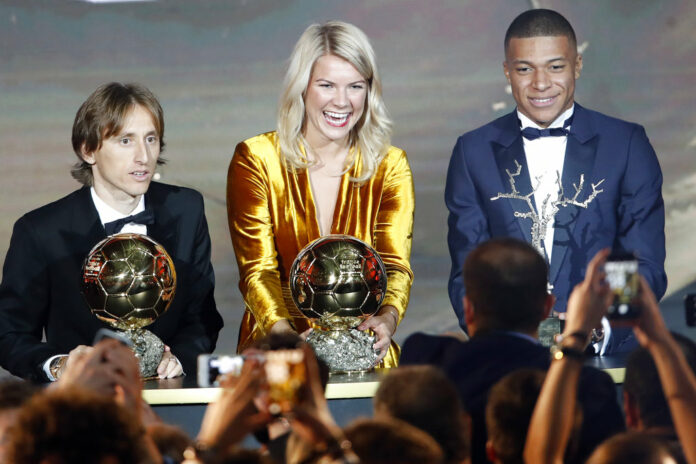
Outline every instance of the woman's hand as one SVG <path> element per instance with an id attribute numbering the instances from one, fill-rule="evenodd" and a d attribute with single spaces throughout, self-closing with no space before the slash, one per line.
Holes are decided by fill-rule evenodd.
<path id="1" fill-rule="evenodd" d="M 283 333 L 296 333 L 295 329 L 291 325 L 287 319 L 282 319 L 273 324 L 269 332 L 270 334 Z"/>
<path id="2" fill-rule="evenodd" d="M 387 354 L 391 339 L 395 332 L 398 324 L 398 311 L 392 306 L 383 306 L 377 314 L 367 319 L 358 326 L 358 330 L 364 330 L 371 329 L 375 334 L 377 338 L 373 348 L 378 351 L 378 358 L 376 363 L 380 362 Z"/>

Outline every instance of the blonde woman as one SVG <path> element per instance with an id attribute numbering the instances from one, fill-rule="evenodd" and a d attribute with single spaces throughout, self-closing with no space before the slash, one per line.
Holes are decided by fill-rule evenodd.
<path id="1" fill-rule="evenodd" d="M 299 39 L 291 56 L 278 113 L 277 130 L 248 139 L 237 146 L 229 168 L 227 186 L 228 220 L 240 274 L 240 287 L 246 306 L 240 330 L 238 349 L 242 350 L 267 333 L 293 330 L 301 333 L 310 326 L 293 304 L 288 287 L 289 270 L 295 257 L 305 245 L 324 235 L 346 233 L 373 245 L 384 261 L 388 275 L 387 293 L 379 312 L 359 325 L 360 330 L 372 329 L 378 338 L 373 348 L 379 351 L 382 367 L 397 366 L 399 348 L 391 339 L 406 310 L 413 276 L 409 263 L 414 211 L 414 193 L 411 171 L 404 151 L 390 145 L 391 123 L 382 100 L 381 86 L 373 50 L 364 32 L 350 24 L 334 21 L 308 27 Z"/>

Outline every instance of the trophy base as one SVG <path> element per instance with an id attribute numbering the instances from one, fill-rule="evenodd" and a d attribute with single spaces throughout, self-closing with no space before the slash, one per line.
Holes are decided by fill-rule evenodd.
<path id="1" fill-rule="evenodd" d="M 162 359 L 164 351 L 164 343 L 156 335 L 149 331 L 144 329 L 126 330 L 125 335 L 133 342 L 135 355 L 139 362 L 140 370 L 140 375 L 144 378 L 153 377 L 157 375 L 157 368 Z"/>
<path id="2" fill-rule="evenodd" d="M 307 337 L 307 341 L 315 351 L 317 357 L 327 364 L 331 373 L 347 373 L 364 372 L 372 369 L 378 359 L 378 355 L 372 347 L 376 340 L 375 336 L 363 331 L 354 329 L 344 330 L 328 330 L 314 329 Z"/>

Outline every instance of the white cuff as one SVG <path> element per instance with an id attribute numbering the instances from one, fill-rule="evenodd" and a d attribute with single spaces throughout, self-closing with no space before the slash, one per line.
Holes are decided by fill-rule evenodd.
<path id="1" fill-rule="evenodd" d="M 44 362 L 43 366 L 43 370 L 47 377 L 51 382 L 53 382 L 57 380 L 52 374 L 50 371 L 50 368 L 52 361 L 56 359 L 68 355 L 58 354 L 60 355 L 55 355 L 49 358 L 48 360 Z"/>

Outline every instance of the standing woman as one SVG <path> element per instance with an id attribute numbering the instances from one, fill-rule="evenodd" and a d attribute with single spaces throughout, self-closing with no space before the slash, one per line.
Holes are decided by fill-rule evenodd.
<path id="1" fill-rule="evenodd" d="M 308 27 L 299 39 L 291 56 L 278 112 L 277 131 L 259 135 L 238 144 L 229 168 L 227 184 L 228 221 L 240 275 L 240 287 L 246 306 L 239 335 L 238 351 L 269 332 L 296 331 L 301 333 L 309 327 L 305 318 L 295 307 L 289 291 L 289 271 L 294 259 L 304 246 L 324 235 L 333 234 L 352 235 L 374 247 L 383 259 L 388 275 L 387 291 L 379 312 L 361 324 L 359 330 L 372 329 L 378 338 L 374 346 L 379 352 L 383 367 L 395 367 L 398 362 L 399 349 L 392 337 L 407 308 L 413 276 L 409 263 L 415 202 L 412 175 L 405 152 L 390 145 L 391 125 L 382 97 L 374 52 L 365 34 L 352 24 L 334 21 Z"/>

